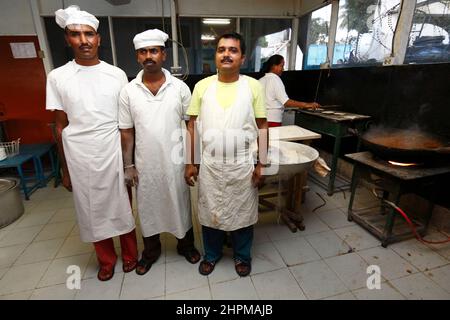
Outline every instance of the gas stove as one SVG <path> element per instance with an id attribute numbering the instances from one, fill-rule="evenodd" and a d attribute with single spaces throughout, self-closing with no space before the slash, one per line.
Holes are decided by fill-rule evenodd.
<path id="1" fill-rule="evenodd" d="M 404 180 L 411 180 L 424 178 L 428 178 L 445 174 L 450 172 L 450 164 L 443 164 L 438 162 L 426 164 L 424 163 L 404 163 L 386 160 L 378 157 L 369 152 L 360 152 L 358 153 L 346 155 L 348 158 L 377 170 L 393 176 L 393 177 Z"/>
<path id="2" fill-rule="evenodd" d="M 402 196 L 408 194 L 417 194 L 428 200 L 428 210 L 422 218 L 414 221 L 417 227 L 418 234 L 424 235 L 430 220 L 435 201 L 435 194 L 434 189 L 442 179 L 447 179 L 450 174 L 450 163 L 419 164 L 407 166 L 398 165 L 375 156 L 370 152 L 360 152 L 346 155 L 346 157 L 353 160 L 354 166 L 351 187 L 351 195 L 348 210 L 348 221 L 353 220 L 381 240 L 383 247 L 387 247 L 388 244 L 412 237 L 413 235 L 402 219 L 395 223 L 396 215 L 394 208 L 386 208 L 383 200 L 389 200 L 398 206 Z M 378 204 L 358 209 L 354 208 L 357 188 L 361 183 L 380 194 L 382 198 Z"/>

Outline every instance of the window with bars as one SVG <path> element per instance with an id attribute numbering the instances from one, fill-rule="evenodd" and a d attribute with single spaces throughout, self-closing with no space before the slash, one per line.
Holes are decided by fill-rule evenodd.
<path id="1" fill-rule="evenodd" d="M 431 1 L 429 0 L 417 0 L 414 14 L 412 27 L 410 33 L 407 51 L 405 58 L 405 63 L 425 63 L 446 62 L 450 62 L 450 47 L 449 43 L 450 23 L 450 0 Z"/>
<path id="2" fill-rule="evenodd" d="M 391 54 L 393 38 L 398 20 L 400 9 L 400 0 L 339 0 L 339 14 L 333 59 L 332 64 L 334 67 L 345 66 L 354 66 L 382 64 L 385 58 Z"/>

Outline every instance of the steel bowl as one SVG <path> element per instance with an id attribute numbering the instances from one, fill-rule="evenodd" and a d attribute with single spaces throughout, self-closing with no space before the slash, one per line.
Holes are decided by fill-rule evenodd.
<path id="1" fill-rule="evenodd" d="M 20 186 L 19 180 L 12 178 L 0 178 L 0 204 L 1 208 L 0 215 L 0 228 L 4 227 L 12 223 L 18 219 L 24 213 L 24 209 L 23 202 L 20 192 L 19 186 Z"/>
<path id="2" fill-rule="evenodd" d="M 269 155 L 269 161 L 270 165 L 264 170 L 264 175 L 272 175 L 293 176 L 311 168 L 314 162 L 318 159 L 319 155 L 317 150 L 307 145 L 299 143 L 275 140 L 270 142 Z"/>

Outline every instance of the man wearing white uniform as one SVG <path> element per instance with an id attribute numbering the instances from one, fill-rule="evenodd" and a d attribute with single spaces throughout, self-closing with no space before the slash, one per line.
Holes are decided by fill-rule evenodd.
<path id="1" fill-rule="evenodd" d="M 265 93 L 265 98 L 267 110 L 267 118 L 269 127 L 274 127 L 281 126 L 284 109 L 286 107 L 305 109 L 315 109 L 321 106 L 317 102 L 308 103 L 290 99 L 286 93 L 284 85 L 280 77 L 284 69 L 285 62 L 283 56 L 277 54 L 270 57 L 264 64 L 262 70 L 266 74 L 259 80 L 262 85 Z"/>
<path id="2" fill-rule="evenodd" d="M 191 145 L 191 154 L 194 155 L 195 147 L 195 126 L 198 122 L 199 141 L 202 146 L 200 172 L 194 162 L 185 165 L 185 182 L 192 186 L 198 175 L 199 187 L 198 214 L 202 229 L 205 256 L 199 267 L 199 272 L 203 275 L 209 275 L 213 270 L 216 263 L 222 256 L 223 241 L 226 231 L 230 232 L 234 254 L 235 270 L 241 276 L 247 276 L 251 271 L 251 249 L 253 237 L 253 226 L 258 220 L 258 187 L 263 183 L 262 168 L 265 161 L 259 162 L 254 166 L 252 152 L 257 143 L 258 127 L 265 136 L 260 136 L 261 144 L 267 146 L 267 128 L 266 113 L 261 85 L 256 79 L 240 75 L 240 68 L 245 58 L 245 44 L 242 36 L 236 33 L 222 35 L 218 40 L 215 58 L 218 74 L 201 80 L 196 84 L 189 108 L 187 112 L 190 116 L 188 131 L 193 141 Z"/>
<path id="3" fill-rule="evenodd" d="M 49 73 L 47 81 L 46 109 L 55 111 L 58 147 L 61 158 L 63 173 L 63 185 L 73 194 L 81 240 L 85 242 L 93 242 L 100 267 L 97 278 L 103 282 L 112 278 L 117 258 L 112 237 L 120 236 L 124 272 L 131 272 L 137 265 L 137 249 L 134 218 L 132 213 L 125 183 L 118 125 L 118 102 L 120 91 L 128 82 L 125 72 L 98 59 L 98 48 L 100 44 L 100 36 L 97 32 L 99 22 L 93 15 L 81 10 L 76 6 L 71 6 L 65 10 L 61 9 L 55 12 L 57 24 L 65 30 L 65 39 L 73 50 L 75 59 Z"/>
<path id="4" fill-rule="evenodd" d="M 137 186 L 137 203 L 144 243 L 144 250 L 136 270 L 139 275 L 145 274 L 159 257 L 161 253 L 160 233 L 167 232 L 175 235 L 178 239 L 177 251 L 191 263 L 197 263 L 201 256 L 194 246 L 189 189 L 184 182 L 184 156 L 176 151 L 185 148 L 182 139 L 182 124 L 186 117 L 185 114 L 191 98 L 190 90 L 185 83 L 171 75 L 162 65 L 166 58 L 165 45 L 168 35 L 156 28 L 137 34 L 133 39 L 138 63 L 144 68 L 121 92 L 120 103 L 119 125 L 121 134 L 126 180 L 128 184 Z M 135 146 L 135 163 L 133 163 L 133 146 Z"/>

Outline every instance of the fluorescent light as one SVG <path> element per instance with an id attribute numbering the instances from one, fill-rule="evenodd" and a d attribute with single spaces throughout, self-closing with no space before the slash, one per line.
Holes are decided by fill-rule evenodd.
<path id="1" fill-rule="evenodd" d="M 215 36 L 213 35 L 208 35 L 202 34 L 201 36 L 201 40 L 209 41 L 211 40 L 215 40 Z"/>
<path id="2" fill-rule="evenodd" d="M 224 18 L 205 18 L 202 20 L 203 24 L 220 25 L 227 25 L 231 23 L 230 19 Z"/>

